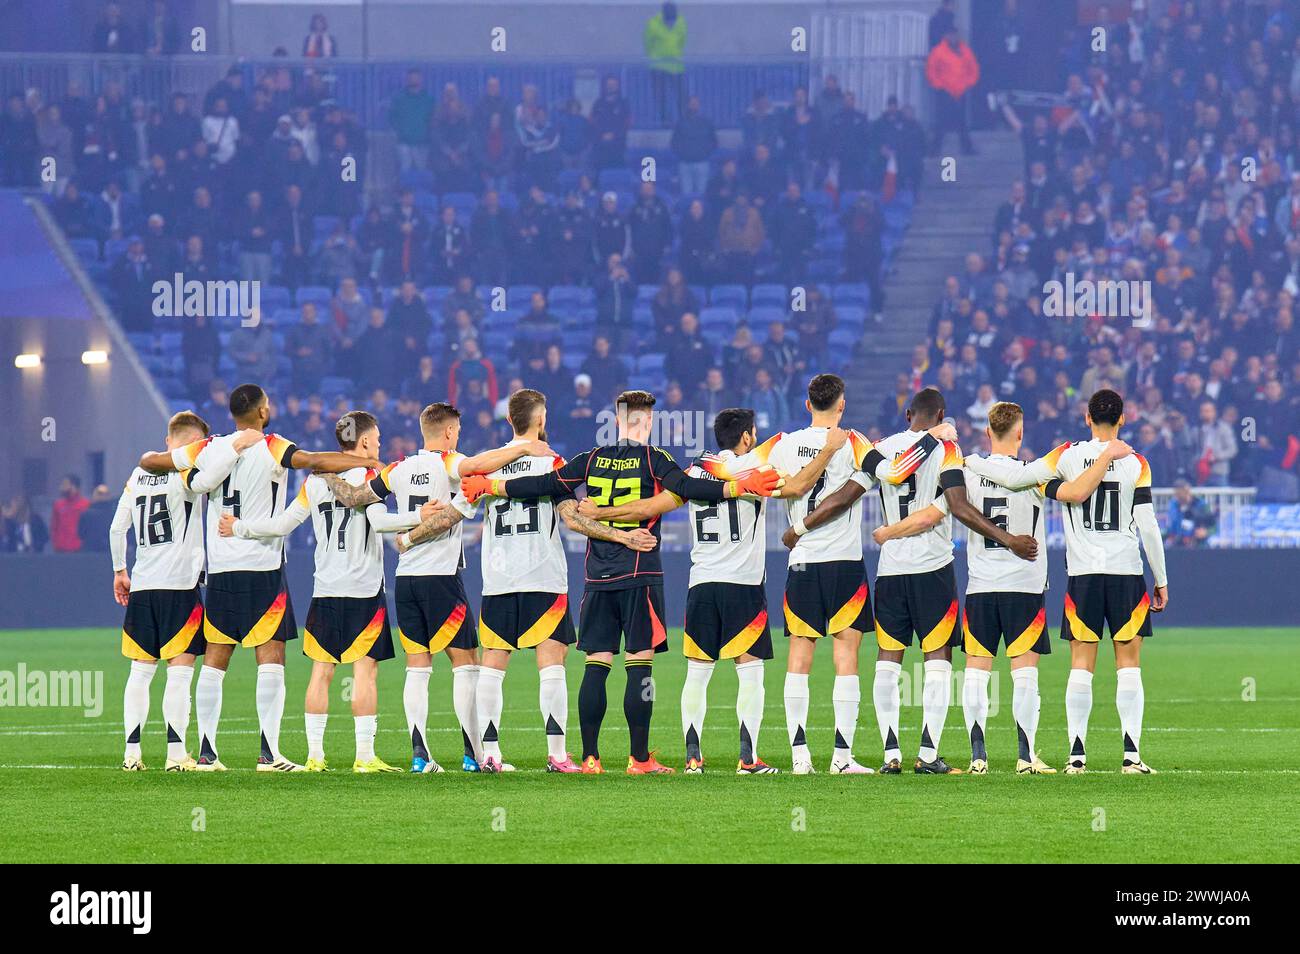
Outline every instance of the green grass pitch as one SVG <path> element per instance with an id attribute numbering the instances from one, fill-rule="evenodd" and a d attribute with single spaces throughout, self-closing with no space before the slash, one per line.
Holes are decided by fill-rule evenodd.
<path id="1" fill-rule="evenodd" d="M 1081 777 L 1016 777 L 1007 664 L 999 660 L 988 738 L 992 773 L 985 777 L 737 777 L 734 667 L 721 663 L 710 687 L 710 709 L 703 741 L 709 771 L 703 777 L 629 778 L 622 774 L 628 740 L 621 713 L 622 673 L 612 675 L 602 747 L 608 776 L 548 776 L 533 654 L 520 652 L 507 677 L 502 745 L 519 772 L 498 777 L 447 772 L 439 776 L 257 775 L 252 653 L 238 651 L 226 681 L 220 747 L 228 774 L 163 774 L 162 673 L 155 677 L 144 751 L 150 772 L 121 773 L 121 692 L 127 667 L 113 630 L 0 632 L 0 670 L 103 670 L 104 712 L 96 718 L 71 708 L 0 708 L 0 862 L 349 862 L 548 861 L 581 862 L 943 861 L 1290 862 L 1300 853 L 1300 808 L 1295 798 L 1300 720 L 1300 639 L 1293 630 L 1163 630 L 1143 648 L 1146 711 L 1143 753 L 1158 777 L 1122 777 L 1111 647 L 1102 647 L 1089 740 L 1091 774 Z M 685 662 L 675 650 L 659 657 L 653 744 L 670 764 L 681 766 L 679 695 Z M 1057 640 L 1043 665 L 1040 751 L 1060 768 L 1065 741 L 1063 697 L 1068 658 Z M 401 706 L 402 662 L 381 666 L 379 754 L 393 764 L 410 764 Z M 784 639 L 776 639 L 778 658 L 768 665 L 766 710 L 759 754 L 785 771 L 790 767 L 782 703 Z M 443 657 L 432 680 L 430 737 L 435 756 L 450 768 L 459 765 L 460 738 L 450 706 L 450 677 Z M 309 667 L 296 642 L 290 649 L 282 748 L 290 758 L 305 758 L 302 701 Z M 813 677 L 810 737 L 817 766 L 824 772 L 831 751 L 830 658 L 821 646 Z M 334 767 L 349 769 L 353 754 L 352 721 L 342 691 L 345 666 L 335 681 L 326 749 Z M 870 648 L 864 650 L 863 704 L 855 749 L 862 762 L 879 764 L 879 742 L 870 699 Z M 969 752 L 959 703 L 950 712 L 941 749 L 952 763 L 965 766 Z M 577 692 L 582 656 L 570 655 L 570 749 L 577 749 Z M 903 712 L 904 756 L 915 756 L 920 694 Z M 905 674 L 919 669 L 919 658 L 908 657 Z"/>

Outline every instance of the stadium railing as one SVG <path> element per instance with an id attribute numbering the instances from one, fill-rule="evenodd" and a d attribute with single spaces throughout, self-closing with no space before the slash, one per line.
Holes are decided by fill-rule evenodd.
<path id="1" fill-rule="evenodd" d="M 137 98 L 163 106 L 173 90 L 191 94 L 200 103 L 207 90 L 224 77 L 231 64 L 241 67 L 247 91 L 263 73 L 285 71 L 295 91 L 310 71 L 322 75 L 329 95 L 356 113 L 360 122 L 370 129 L 384 127 L 389 99 L 402 88 L 409 69 L 419 69 L 425 77 L 425 89 L 436 98 L 446 82 L 456 82 L 463 98 L 472 105 L 490 75 L 500 78 L 506 99 L 517 102 L 525 84 L 536 85 L 544 102 L 555 105 L 573 96 L 587 103 L 597 95 L 603 76 L 619 76 L 638 128 L 669 127 L 673 121 L 658 121 L 649 66 L 644 62 L 562 59 L 543 59 L 506 63 L 475 58 L 422 61 L 340 58 L 327 61 L 286 57 L 249 59 L 217 54 L 159 57 L 80 54 L 0 54 L 0 91 L 39 90 L 45 102 L 61 102 L 74 80 L 89 97 L 101 93 L 108 83 L 121 83 L 127 101 Z M 807 56 L 750 60 L 738 58 L 687 61 L 689 89 L 701 98 L 703 112 L 722 128 L 739 125 L 757 90 L 764 90 L 775 104 L 789 99 L 797 86 L 818 83 L 829 74 L 844 75 L 923 108 L 924 58 L 912 55 L 875 55 L 871 57 L 824 55 L 811 62 Z"/>
<path id="2" fill-rule="evenodd" d="M 1295 547 L 1300 545 L 1300 505 L 1255 504 L 1256 488 L 1195 488 L 1194 495 L 1208 503 L 1216 521 L 1207 546 L 1223 549 Z M 690 548 L 690 530 L 685 511 L 677 510 L 662 518 L 663 548 L 669 550 Z M 880 499 L 875 493 L 863 496 L 863 541 L 865 550 L 879 550 L 870 533 L 882 522 Z M 767 522 L 767 550 L 785 550 L 780 538 L 788 526 L 783 507 L 776 502 Z M 1049 549 L 1063 549 L 1065 545 L 1060 505 L 1051 503 L 1046 510 L 1046 530 Z M 1165 529 L 1168 506 L 1174 492 L 1172 488 L 1155 488 L 1153 492 L 1153 502 L 1161 529 Z M 959 548 L 966 545 L 970 533 L 964 525 L 953 520 L 953 541 Z"/>

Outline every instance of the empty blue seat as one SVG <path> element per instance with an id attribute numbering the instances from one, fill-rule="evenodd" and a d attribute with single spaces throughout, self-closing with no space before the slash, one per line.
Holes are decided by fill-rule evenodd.
<path id="1" fill-rule="evenodd" d="M 768 283 L 754 285 L 750 299 L 754 305 L 769 305 L 784 306 L 788 300 L 786 287 L 782 284 Z"/>
<path id="2" fill-rule="evenodd" d="M 722 284 L 713 286 L 709 299 L 710 305 L 731 305 L 743 310 L 749 300 L 745 286 L 738 284 Z"/>

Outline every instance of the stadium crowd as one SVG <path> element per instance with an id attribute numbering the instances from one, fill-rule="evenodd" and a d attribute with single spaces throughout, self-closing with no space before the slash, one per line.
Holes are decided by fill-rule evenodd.
<path id="1" fill-rule="evenodd" d="M 668 411 L 754 406 L 765 432 L 796 422 L 808 373 L 845 367 L 868 328 L 862 317 L 887 315 L 882 279 L 919 182 L 928 137 L 906 104 L 869 118 L 833 78 L 778 105 L 756 89 L 736 148 L 726 149 L 697 99 L 687 96 L 667 149 L 628 148 L 637 121 L 615 75 L 606 77 L 588 113 L 575 98 L 549 104 L 528 84 L 513 98 L 490 76 L 473 102 L 452 83 L 433 91 L 416 69 L 391 93 L 386 118 L 401 176 L 388 202 L 368 201 L 368 132 L 317 71 L 286 66 L 254 71 L 238 66 L 200 96 L 174 90 L 164 102 L 144 102 L 110 79 L 93 95 L 73 81 L 59 100 L 46 102 L 37 91 L 9 91 L 0 121 L 0 185 L 38 187 L 41 156 L 57 159 L 49 205 L 166 391 L 223 429 L 227 386 L 257 380 L 281 397 L 276 424 L 307 448 L 329 447 L 335 417 L 360 403 L 375 414 L 395 455 L 414 450 L 418 410 L 431 399 L 450 398 L 465 411 L 463 447 L 474 452 L 505 439 L 503 396 L 524 383 L 553 396 L 552 440 L 569 452 L 589 443 L 594 417 L 628 383 L 656 389 Z M 1131 437 L 1164 483 L 1258 485 L 1263 499 L 1296 500 L 1300 451 L 1300 336 L 1292 317 L 1300 280 L 1300 153 L 1294 125 L 1300 96 L 1300 26 L 1293 3 L 1173 3 L 1157 18 L 1139 0 L 1126 20 L 1107 23 L 1106 51 L 1093 53 L 1086 23 L 1061 41 L 1061 94 L 1039 110 L 996 96 L 993 115 L 1019 132 L 1025 166 L 992 224 L 991 240 L 947 280 L 928 329 L 869 428 L 872 437 L 898 429 L 908 395 L 931 383 L 947 393 L 966 447 L 980 448 L 988 408 L 1009 399 L 1026 408 L 1030 456 L 1076 434 L 1085 395 L 1108 384 L 1129 396 Z M 1043 283 L 1075 278 L 1151 280 L 1155 327 L 1146 331 L 1121 318 L 1043 316 Z M 261 319 L 154 317 L 152 284 L 179 271 L 187 278 L 262 281 Z M 951 4 L 944 4 L 930 30 L 940 56 L 968 56 L 951 29 Z M 307 55 L 336 56 L 338 46 L 321 20 L 303 42 Z M 940 109 L 932 145 L 953 130 L 965 141 L 965 110 Z M 928 71 L 938 94 L 972 98 L 941 69 Z M 168 26 L 156 19 L 132 39 L 171 43 Z M 807 308 L 791 310 L 789 286 L 808 283 Z M 1006 4 L 1004 33 L 1016 34 L 1016 3 Z M 656 181 L 641 181 L 644 157 L 657 160 Z"/>
<path id="2" fill-rule="evenodd" d="M 995 217 L 988 246 L 972 250 L 961 273 L 949 276 L 932 316 L 928 338 L 914 350 L 911 370 L 898 381 L 909 394 L 922 383 L 940 386 L 973 429 L 981 428 L 994 401 L 1011 399 L 1027 409 L 1026 453 L 1037 454 L 1076 434 L 1083 400 L 1098 387 L 1111 386 L 1128 396 L 1130 438 L 1165 484 L 1258 486 L 1261 499 L 1295 500 L 1300 449 L 1300 335 L 1293 316 L 1300 285 L 1300 148 L 1296 136 L 1300 88 L 1300 24 L 1295 3 L 1172 3 L 1156 18 L 1138 0 L 1127 20 L 1082 24 L 1063 38 L 1059 52 L 1062 93 L 1037 109 L 1020 106 L 1004 95 L 992 103 L 1023 140 L 1024 168 Z M 1068 273 L 1078 279 L 1151 281 L 1156 311 L 1147 330 L 1120 316 L 1045 317 L 1044 282 L 1065 282 Z M 887 398 L 878 424 L 887 432 L 896 428 L 899 404 Z M 1106 26 L 1106 50 L 1093 52 L 1091 28 Z M 1025 35 L 1009 2 L 1007 35 Z"/>

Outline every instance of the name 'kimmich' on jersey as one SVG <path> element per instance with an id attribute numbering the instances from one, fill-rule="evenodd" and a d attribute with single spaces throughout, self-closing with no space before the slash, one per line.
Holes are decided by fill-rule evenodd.
<path id="1" fill-rule="evenodd" d="M 984 516 L 1010 534 L 1033 536 L 1038 543 L 1038 556 L 1032 561 L 1025 561 L 997 542 L 973 533 L 969 535 L 967 549 L 968 572 L 967 593 L 1018 592 L 1036 594 L 1043 593 L 1047 587 L 1047 554 L 1044 488 L 1036 486 L 1021 490 L 1010 490 L 968 469 L 965 474 L 967 498 Z M 1009 468 L 1024 469 L 1026 463 L 1000 454 L 990 454 L 988 459 Z"/>

